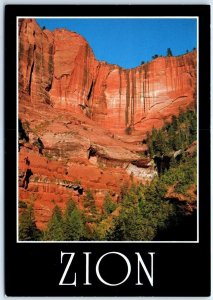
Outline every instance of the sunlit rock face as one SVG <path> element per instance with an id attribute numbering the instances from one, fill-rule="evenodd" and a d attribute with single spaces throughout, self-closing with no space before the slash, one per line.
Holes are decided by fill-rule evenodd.
<path id="1" fill-rule="evenodd" d="M 179 106 L 183 109 L 187 106 L 194 105 L 196 98 L 196 51 L 177 57 L 159 57 L 150 62 L 133 69 L 126 70 L 116 65 L 111 65 L 104 62 L 98 62 L 86 40 L 78 34 L 64 29 L 58 29 L 52 32 L 40 29 L 35 20 L 24 19 L 19 21 L 19 77 L 20 101 L 28 101 L 35 105 L 46 104 L 54 107 L 83 113 L 104 127 L 117 131 L 124 131 L 128 126 L 146 133 L 154 125 L 158 127 L 162 126 L 163 122 L 173 114 L 179 114 Z"/>

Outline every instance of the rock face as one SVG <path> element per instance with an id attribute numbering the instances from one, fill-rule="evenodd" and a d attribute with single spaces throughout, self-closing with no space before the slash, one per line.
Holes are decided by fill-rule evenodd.
<path id="1" fill-rule="evenodd" d="M 34 20 L 28 19 L 19 20 L 19 88 L 19 102 L 24 101 L 31 101 L 34 105 L 42 103 L 51 104 L 49 92 L 51 88 L 53 80 L 53 50 L 53 41 L 52 34 L 44 33 L 37 24 Z"/>
<path id="2" fill-rule="evenodd" d="M 135 69 L 125 70 L 116 65 L 111 65 L 104 62 L 98 62 L 85 39 L 76 33 L 62 29 L 51 32 L 47 30 L 42 30 L 34 19 L 20 19 L 19 24 L 19 72 L 18 76 L 19 94 L 19 200 L 33 206 L 37 225 L 41 229 L 45 228 L 56 204 L 64 210 L 68 200 L 72 198 L 80 209 L 84 209 L 84 203 L 85 191 L 93 190 L 97 208 L 101 213 L 105 196 L 109 192 L 113 202 L 119 202 L 119 196 L 122 188 L 131 184 L 141 182 L 145 184 L 154 178 L 157 173 L 147 152 L 147 144 L 141 143 L 147 131 L 151 130 L 153 126 L 160 127 L 173 115 L 179 113 L 179 108 L 183 109 L 189 106 L 194 106 L 196 101 L 196 51 L 177 57 L 160 57 Z M 30 163 L 27 167 L 32 173 L 30 177 L 26 177 L 26 164 L 27 159 Z M 82 195 L 71 187 L 78 185 L 83 189 Z"/>
<path id="3" fill-rule="evenodd" d="M 104 62 L 98 62 L 95 58 L 93 53 L 86 40 L 75 32 L 71 32 L 64 29 L 58 29 L 52 32 L 41 29 L 33 19 L 24 19 L 19 21 L 19 99 L 20 103 L 24 101 L 31 102 L 34 106 L 43 104 L 53 106 L 54 108 L 65 109 L 70 111 L 81 112 L 103 126 L 116 132 L 123 132 L 128 127 L 144 133 L 154 127 L 160 127 L 166 119 L 169 119 L 172 114 L 178 114 L 179 108 L 194 105 L 196 100 L 196 51 L 177 57 L 159 57 L 150 62 L 133 69 L 126 70 L 116 65 L 111 65 Z"/>

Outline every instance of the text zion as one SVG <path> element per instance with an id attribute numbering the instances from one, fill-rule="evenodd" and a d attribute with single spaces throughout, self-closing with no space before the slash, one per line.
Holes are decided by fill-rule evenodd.
<path id="1" fill-rule="evenodd" d="M 121 285 L 127 281 L 131 274 L 132 268 L 132 264 L 130 260 L 127 256 L 122 253 L 118 252 L 107 252 L 100 257 L 97 261 L 95 267 L 95 273 L 99 281 L 103 284 L 107 286 L 117 286 Z M 123 266 L 120 270 L 121 274 L 120 275 L 122 279 L 115 283 L 109 282 L 109 279 L 105 278 L 101 271 L 102 270 L 101 266 L 107 256 L 108 256 L 108 260 L 109 259 L 116 256 L 121 259 Z M 63 264 L 63 258 L 66 256 L 68 260 L 65 266 L 65 268 L 60 280 L 59 286 L 77 286 L 78 280 L 77 272 L 72 271 L 72 264 L 75 258 L 75 252 L 61 252 L 61 264 Z M 137 257 L 137 279 L 134 285 L 144 285 L 141 279 L 141 275 L 143 271 L 143 278 L 146 277 L 150 285 L 153 286 L 154 282 L 153 272 L 154 266 L 153 268 L 154 262 L 154 252 L 148 252 L 150 257 L 149 262 L 150 260 L 150 265 L 147 269 L 147 262 L 146 265 L 139 251 L 134 253 Z M 92 256 L 92 252 L 83 252 L 84 257 L 83 262 L 85 265 L 85 280 L 83 284 L 88 286 L 93 284 L 90 280 L 90 257 Z M 116 266 L 116 260 L 113 260 L 113 264 L 112 267 L 111 272 L 121 265 Z"/>

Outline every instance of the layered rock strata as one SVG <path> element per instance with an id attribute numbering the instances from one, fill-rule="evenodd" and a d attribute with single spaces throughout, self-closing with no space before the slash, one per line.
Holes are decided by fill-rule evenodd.
<path id="1" fill-rule="evenodd" d="M 20 104 L 24 101 L 30 102 L 33 106 L 46 104 L 59 109 L 65 109 L 70 111 L 81 112 L 104 127 L 117 132 L 123 132 L 126 128 L 130 128 L 145 132 L 153 126 L 159 127 L 173 114 L 178 114 L 180 106 L 183 110 L 187 106 L 194 105 L 196 100 L 196 51 L 177 57 L 159 57 L 150 62 L 133 69 L 126 70 L 118 66 L 97 61 L 90 47 L 85 39 L 78 34 L 64 29 L 57 29 L 52 32 L 48 30 L 42 30 L 34 19 L 19 19 L 19 98 Z"/>

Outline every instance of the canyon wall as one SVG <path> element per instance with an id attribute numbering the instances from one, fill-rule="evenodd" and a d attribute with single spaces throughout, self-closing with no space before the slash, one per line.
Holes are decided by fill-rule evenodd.
<path id="1" fill-rule="evenodd" d="M 158 127 L 173 114 L 178 114 L 180 106 L 183 110 L 186 106 L 195 105 L 196 97 L 196 81 L 197 55 L 196 51 L 177 57 L 159 57 L 150 62 L 133 69 L 124 69 L 118 66 L 97 61 L 90 47 L 85 39 L 78 34 L 64 29 L 57 29 L 51 33 L 48 29 L 42 30 L 34 19 L 19 19 L 19 103 L 30 103 L 35 107 L 48 106 L 84 114 L 104 127 L 116 131 L 123 131 L 129 127 L 145 132 L 154 126 Z"/>
<path id="2" fill-rule="evenodd" d="M 196 51 L 177 57 L 159 57 L 134 69 L 126 70 L 118 66 L 97 61 L 87 41 L 77 33 L 62 29 L 51 31 L 40 28 L 34 19 L 19 19 L 18 36 L 19 47 L 18 52 L 19 140 L 19 212 L 23 212 L 23 205 L 33 205 L 35 215 L 36 225 L 41 229 L 45 229 L 56 204 L 64 211 L 69 199 L 73 199 L 80 209 L 86 210 L 84 197 L 89 190 L 93 191 L 96 206 L 99 214 L 103 213 L 103 205 L 105 197 L 108 193 L 115 203 L 119 203 L 122 188 L 138 182 L 145 184 L 150 182 L 156 174 L 154 164 L 147 152 L 147 144 L 141 143 L 146 134 L 153 126 L 160 127 L 175 114 L 189 106 L 194 107 L 196 102 Z M 27 168 L 32 171 L 26 187 L 26 180 Z M 78 192 L 80 186 L 82 193 Z"/>

